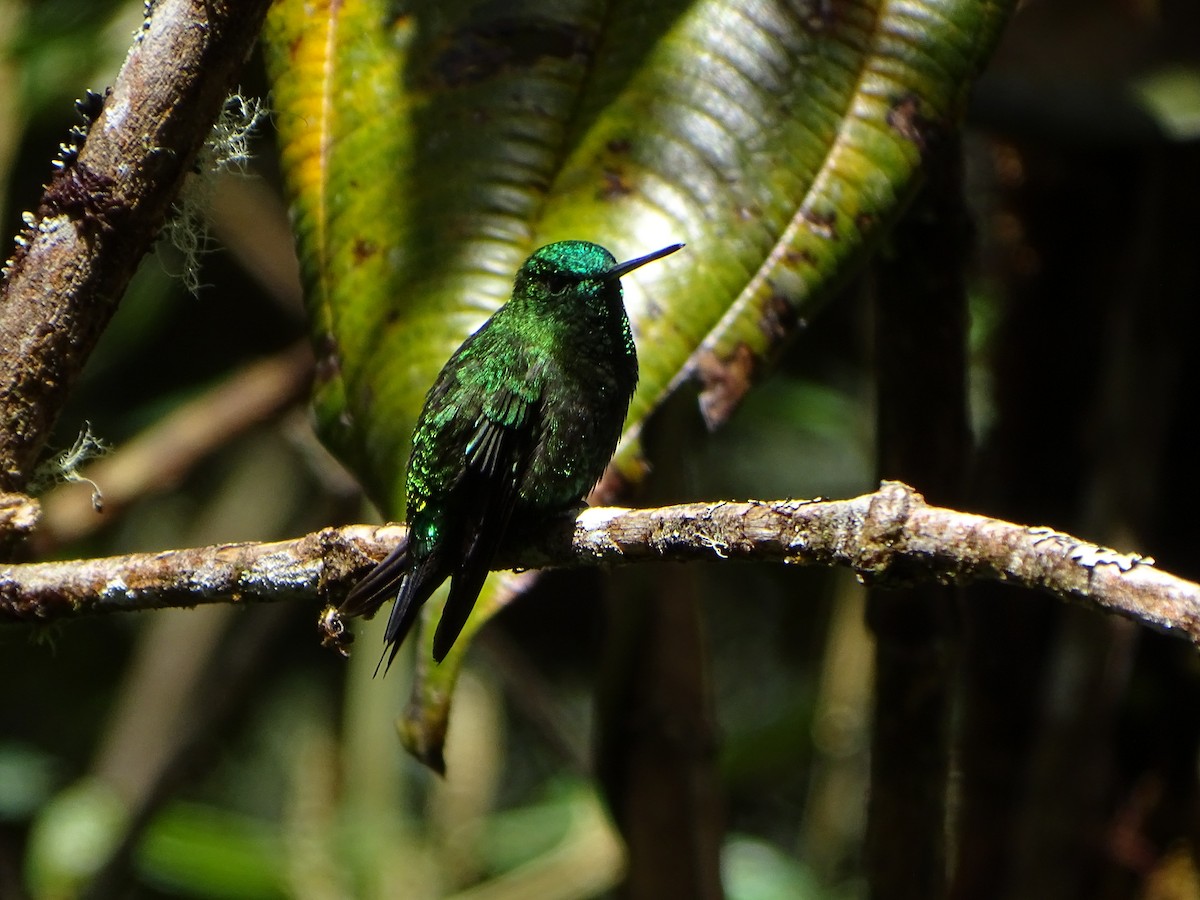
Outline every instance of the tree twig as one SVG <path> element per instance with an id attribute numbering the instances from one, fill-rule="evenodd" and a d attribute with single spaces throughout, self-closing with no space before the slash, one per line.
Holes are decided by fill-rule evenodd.
<path id="1" fill-rule="evenodd" d="M 555 520 L 524 546 L 499 559 L 505 567 L 562 567 L 623 564 L 659 560 L 734 559 L 850 567 L 873 583 L 903 585 L 934 579 L 946 583 L 990 579 L 1036 588 L 1167 631 L 1178 632 L 1200 647 L 1200 586 L 1157 569 L 1150 558 L 1121 553 L 1045 528 L 1030 527 L 926 504 L 920 494 L 899 482 L 885 482 L 877 492 L 839 501 L 794 500 L 697 503 L 650 509 L 594 508 Z M 266 543 L 241 543 L 78 561 L 17 564 L 0 567 L 0 621 L 48 621 L 86 614 L 193 606 L 204 603 L 336 599 L 406 534 L 402 525 L 327 528 L 294 540 Z"/>
<path id="2" fill-rule="evenodd" d="M 97 112 L 82 147 L 67 153 L 22 234 L 0 282 L 0 378 L 0 492 L 24 487 L 63 405 L 143 254 L 147 251 L 260 30 L 270 0 L 161 0 L 153 4 L 112 89 Z"/>

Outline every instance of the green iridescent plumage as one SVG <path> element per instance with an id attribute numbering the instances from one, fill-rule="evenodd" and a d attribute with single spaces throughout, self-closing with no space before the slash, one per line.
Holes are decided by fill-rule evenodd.
<path id="1" fill-rule="evenodd" d="M 541 247 L 518 270 L 511 299 L 461 345 L 442 370 L 428 394 L 414 433 L 406 479 L 408 539 L 352 590 L 340 608 L 345 615 L 371 615 L 387 598 L 396 597 L 385 634 L 389 664 L 415 621 L 420 608 L 446 578 L 451 578 L 450 593 L 434 637 L 433 655 L 440 663 L 462 630 L 498 550 L 512 527 L 524 527 L 577 504 L 600 478 L 616 446 L 638 376 L 636 351 L 623 303 L 620 277 L 635 268 L 680 249 L 679 244 L 619 265 L 605 248 L 584 241 L 564 241 Z"/>

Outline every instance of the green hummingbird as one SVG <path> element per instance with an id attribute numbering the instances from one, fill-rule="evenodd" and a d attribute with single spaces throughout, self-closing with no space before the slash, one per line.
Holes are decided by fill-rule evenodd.
<path id="1" fill-rule="evenodd" d="M 620 276 L 682 248 L 680 243 L 623 263 L 598 244 L 571 239 L 538 248 L 518 270 L 511 298 L 453 353 L 429 391 L 414 431 L 406 476 L 408 538 L 351 590 L 339 609 L 346 616 L 371 615 L 389 598 L 395 596 L 384 637 L 388 667 L 411 629 L 423 604 L 448 577 L 451 590 L 433 638 L 433 658 L 441 663 L 462 630 L 495 557 L 508 535 L 578 504 L 601 477 L 615 449 L 638 378 L 636 349 L 625 310 Z"/>

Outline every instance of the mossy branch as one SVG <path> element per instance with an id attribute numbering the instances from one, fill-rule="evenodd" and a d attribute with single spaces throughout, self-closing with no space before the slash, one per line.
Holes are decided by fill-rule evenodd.
<path id="1" fill-rule="evenodd" d="M 160 0 L 147 6 L 147 17 L 108 96 L 90 95 L 82 107 L 92 119 L 83 144 L 68 151 L 47 186 L 36 211 L 25 215 L 26 226 L 0 280 L 0 418 L 0 491 L 24 489 L 62 407 L 142 256 L 149 250 L 261 28 L 270 0 Z"/>
<path id="2" fill-rule="evenodd" d="M 1151 559 L 1112 551 L 1046 528 L 1029 527 L 930 505 L 915 491 L 899 482 L 885 482 L 878 491 L 847 500 L 793 500 L 695 503 L 651 509 L 592 508 L 553 521 L 527 544 L 497 561 L 503 567 L 564 567 L 624 564 L 661 560 L 744 560 L 850 567 L 866 580 L 887 586 L 933 580 L 953 584 L 986 578 L 1038 589 L 1165 630 L 1178 631 L 1200 647 L 1200 586 L 1156 569 Z M 78 561 L 17 564 L 0 567 L 0 621 L 48 621 L 95 613 L 193 606 L 204 603 L 321 600 L 334 603 L 406 534 L 403 526 L 351 526 L 325 529 L 294 540 L 269 543 L 241 543 Z"/>

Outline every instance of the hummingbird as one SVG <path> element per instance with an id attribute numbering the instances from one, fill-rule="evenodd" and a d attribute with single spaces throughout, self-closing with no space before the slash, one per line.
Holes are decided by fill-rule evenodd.
<path id="1" fill-rule="evenodd" d="M 461 632 L 500 547 L 510 534 L 578 505 L 602 475 L 616 447 L 638 379 L 637 352 L 623 302 L 622 275 L 681 249 L 678 243 L 620 264 L 604 246 L 570 239 L 538 248 L 519 268 L 510 299 L 459 347 L 442 369 L 428 393 L 414 431 L 406 475 L 408 537 L 351 590 L 338 610 L 348 616 L 371 616 L 388 598 L 396 598 L 386 626 L 384 655 L 389 668 L 425 602 L 448 577 L 452 584 L 434 636 L 432 656 L 440 664 Z"/>

